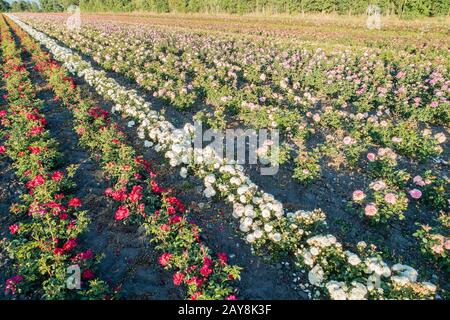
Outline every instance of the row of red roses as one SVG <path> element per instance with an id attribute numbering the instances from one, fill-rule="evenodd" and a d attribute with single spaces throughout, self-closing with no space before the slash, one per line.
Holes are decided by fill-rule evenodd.
<path id="1" fill-rule="evenodd" d="M 76 236 L 86 230 L 79 226 L 77 220 L 82 214 L 76 210 L 82 205 L 78 198 L 71 198 L 63 191 L 70 181 L 63 171 L 52 171 L 53 165 L 51 161 L 44 161 L 57 155 L 56 147 L 45 127 L 47 122 L 37 106 L 37 100 L 29 75 L 20 58 L 20 51 L 16 47 L 11 33 L 3 18 L 0 19 L 1 41 L 3 52 L 3 64 L 4 80 L 8 94 L 4 96 L 8 103 L 8 110 L 0 110 L 0 117 L 5 144 L 0 147 L 0 153 L 8 155 L 12 160 L 18 177 L 26 182 L 28 193 L 21 198 L 21 203 L 11 206 L 11 212 L 19 215 L 19 222 L 9 226 L 9 230 L 15 241 L 9 243 L 9 249 L 22 252 L 27 249 L 30 257 L 47 257 L 44 268 L 30 268 L 27 258 L 16 257 L 14 267 L 20 274 L 6 280 L 5 292 L 15 295 L 18 291 L 19 285 L 24 287 L 23 293 L 35 294 L 42 290 L 45 297 L 52 298 L 52 293 L 58 298 L 65 298 L 66 282 L 59 275 L 65 275 L 68 266 L 76 264 L 83 268 L 81 276 L 86 282 L 96 277 L 90 268 L 94 262 L 94 253 L 89 249 L 81 252 L 74 249 L 79 247 Z M 60 282 L 60 288 L 46 288 L 44 284 L 50 281 Z M 70 298 L 75 297 L 74 292 L 70 292 Z M 26 130 L 27 134 L 21 135 L 22 130 Z M 24 86 L 31 90 L 23 91 Z M 62 247 L 57 245 L 63 241 Z M 53 257 L 48 256 L 49 252 Z"/>

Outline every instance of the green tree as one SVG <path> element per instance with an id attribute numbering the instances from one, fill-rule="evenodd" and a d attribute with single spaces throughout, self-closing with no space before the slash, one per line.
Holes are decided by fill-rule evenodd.
<path id="1" fill-rule="evenodd" d="M 341 14 L 364 14 L 370 4 L 378 5 L 383 14 L 396 14 L 404 17 L 448 15 L 449 11 L 450 1 L 446 0 L 40 0 L 42 11 L 62 11 L 72 4 L 80 5 L 81 9 L 87 11 L 132 11 L 136 10 L 158 12 L 200 12 L 241 14 L 254 12 L 261 13 L 284 13 L 317 12 L 328 13 L 333 12 Z M 16 4 L 16 8 L 24 6 Z M 24 1 L 15 1 L 20 3 Z"/>
<path id="2" fill-rule="evenodd" d="M 8 2 L 4 1 L 5 0 L 0 0 L 0 12 L 5 12 L 10 10 L 11 8 Z"/>

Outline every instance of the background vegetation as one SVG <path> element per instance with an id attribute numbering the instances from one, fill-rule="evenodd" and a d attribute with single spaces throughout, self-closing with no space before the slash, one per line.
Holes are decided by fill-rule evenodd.
<path id="1" fill-rule="evenodd" d="M 98 12 L 105 11 L 118 11 L 122 12 L 139 11 L 195 13 L 199 12 L 240 14 L 251 13 L 285 13 L 292 14 L 313 12 L 347 14 L 364 14 L 369 4 L 379 5 L 384 15 L 398 15 L 403 17 L 436 16 L 449 15 L 450 1 L 446 0 L 41 0 L 37 2 L 22 1 L 14 1 L 10 4 L 4 0 L 0 0 L 0 11 L 42 11 L 46 12 L 57 11 L 62 11 L 70 5 L 75 4 L 80 6 L 82 10 Z"/>

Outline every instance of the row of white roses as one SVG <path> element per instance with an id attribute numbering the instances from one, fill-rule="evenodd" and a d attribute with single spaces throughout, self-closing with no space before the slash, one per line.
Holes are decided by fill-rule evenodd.
<path id="1" fill-rule="evenodd" d="M 272 244 L 292 243 L 292 238 L 300 240 L 305 236 L 311 236 L 310 232 L 300 227 L 320 223 L 325 224 L 325 215 L 320 211 L 301 211 L 285 213 L 282 204 L 271 195 L 260 190 L 245 174 L 242 166 L 218 156 L 212 148 L 194 149 L 192 143 L 194 128 L 190 123 L 186 124 L 183 129 L 177 129 L 160 114 L 151 109 L 151 104 L 147 102 L 133 90 L 127 90 L 113 79 L 109 78 L 103 70 L 95 70 L 90 63 L 85 61 L 71 50 L 59 45 L 52 39 L 10 15 L 13 20 L 36 40 L 42 44 L 73 73 L 85 79 L 100 95 L 116 104 L 112 109 L 134 119 L 128 123 L 133 126 L 136 120 L 139 124 L 137 130 L 146 147 L 153 146 L 159 152 L 164 152 L 171 166 L 181 166 L 180 174 L 186 178 L 189 168 L 204 179 L 206 197 L 213 197 L 218 193 L 233 205 L 233 217 L 240 219 L 240 229 L 245 235 L 248 242 L 273 248 Z M 417 276 L 410 276 L 418 273 L 410 267 L 398 264 L 390 268 L 380 258 L 368 257 L 363 261 L 355 254 L 343 250 L 341 245 L 333 235 L 318 235 L 308 239 L 305 244 L 299 244 L 295 254 L 304 265 L 310 268 L 308 276 L 310 283 L 334 299 L 362 299 L 367 298 L 371 290 L 383 290 L 358 282 L 345 283 L 333 280 L 334 274 L 325 276 L 329 262 L 317 258 L 323 250 L 333 251 L 333 256 L 345 255 L 349 267 L 363 265 L 368 278 L 374 274 L 384 277 L 383 281 L 393 287 L 407 287 L 414 283 L 430 295 L 434 294 L 436 287 L 429 283 L 416 283 Z M 345 267 L 339 272 L 346 273 Z"/>

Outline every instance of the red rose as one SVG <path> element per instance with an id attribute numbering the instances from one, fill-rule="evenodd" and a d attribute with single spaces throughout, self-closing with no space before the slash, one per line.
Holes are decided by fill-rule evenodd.
<path id="1" fill-rule="evenodd" d="M 80 207 L 82 205 L 80 200 L 77 198 L 73 198 L 68 202 L 68 206 L 71 207 Z"/>
<path id="2" fill-rule="evenodd" d="M 136 202 L 142 199 L 142 192 L 143 188 L 140 186 L 133 186 L 131 193 L 129 195 L 129 200 L 133 202 Z"/>
<path id="3" fill-rule="evenodd" d="M 68 252 L 74 249 L 77 245 L 77 243 L 75 239 L 69 239 L 63 246 L 63 250 L 67 252 Z"/>
<path id="4" fill-rule="evenodd" d="M 196 299 L 202 295 L 202 293 L 200 292 L 196 292 L 191 296 L 191 300 L 198 300 Z"/>
<path id="5" fill-rule="evenodd" d="M 108 196 L 112 196 L 113 192 L 112 188 L 107 188 L 105 191 L 105 195 Z"/>
<path id="6" fill-rule="evenodd" d="M 212 263 L 213 262 L 212 259 L 208 258 L 210 257 L 205 256 L 203 259 L 204 265 L 206 265 L 210 266 Z"/>
<path id="7" fill-rule="evenodd" d="M 228 260 L 227 254 L 225 253 L 218 253 L 219 261 L 222 265 L 226 265 Z"/>
<path id="8" fill-rule="evenodd" d="M 6 151 L 6 147 L 2 145 L 0 145 L 0 154 L 4 154 Z"/>
<path id="9" fill-rule="evenodd" d="M 28 149 L 30 150 L 31 154 L 39 154 L 41 152 L 41 148 L 40 147 L 36 147 L 30 146 Z"/>
<path id="10" fill-rule="evenodd" d="M 158 185 L 155 181 L 151 181 L 152 192 L 153 191 L 155 193 L 160 193 L 164 192 L 164 189 L 158 186 Z"/>
<path id="11" fill-rule="evenodd" d="M 164 267 L 168 264 L 169 261 L 172 256 L 172 254 L 168 253 L 164 253 L 159 259 L 159 263 Z"/>
<path id="12" fill-rule="evenodd" d="M 141 179 L 142 177 L 140 174 L 136 173 L 133 175 L 135 178 L 136 179 Z"/>
<path id="13" fill-rule="evenodd" d="M 82 278 L 88 280 L 90 280 L 94 278 L 94 274 L 91 269 L 87 269 L 82 272 Z"/>
<path id="14" fill-rule="evenodd" d="M 172 205 L 177 207 L 180 212 L 184 212 L 185 208 L 181 201 L 175 197 L 169 197 L 165 200 Z"/>
<path id="15" fill-rule="evenodd" d="M 178 286 L 181 285 L 185 277 L 181 272 L 176 272 L 178 273 L 174 274 L 173 279 L 173 283 Z"/>
<path id="16" fill-rule="evenodd" d="M 26 184 L 27 188 L 34 188 L 45 183 L 45 180 L 42 175 L 38 175 L 36 176 Z"/>
<path id="17" fill-rule="evenodd" d="M 79 256 L 82 260 L 85 260 L 90 259 L 94 257 L 93 251 L 90 249 L 89 249 L 84 252 L 80 253 Z"/>
<path id="18" fill-rule="evenodd" d="M 9 226 L 10 234 L 13 235 L 18 232 L 20 228 L 18 228 L 20 227 L 16 224 Z"/>
<path id="19" fill-rule="evenodd" d="M 52 173 L 51 177 L 53 181 L 59 181 L 64 177 L 64 173 L 59 171 L 55 171 L 57 172 Z"/>
<path id="20" fill-rule="evenodd" d="M 127 196 L 125 192 L 121 190 L 119 191 L 114 191 L 111 193 L 114 200 L 117 201 L 122 201 L 126 200 Z"/>
<path id="21" fill-rule="evenodd" d="M 167 210 L 167 213 L 170 215 L 172 215 L 176 213 L 176 209 L 172 206 L 169 206 Z"/>
<path id="22" fill-rule="evenodd" d="M 67 217 L 69 217 L 67 213 L 63 213 L 59 215 L 59 217 L 61 220 L 65 220 L 69 218 Z"/>
<path id="23" fill-rule="evenodd" d="M 209 266 L 210 265 L 205 264 L 205 266 L 204 264 L 200 270 L 200 272 L 204 277 L 208 277 L 213 271 Z"/>
<path id="24" fill-rule="evenodd" d="M 29 134 L 32 136 L 35 136 L 43 132 L 44 128 L 41 126 L 35 126 L 30 130 Z"/>
<path id="25" fill-rule="evenodd" d="M 146 212 L 145 211 L 145 204 L 143 203 L 141 204 L 140 204 L 137 206 L 139 211 L 142 213 Z"/>
<path id="26" fill-rule="evenodd" d="M 115 219 L 118 221 L 122 220 L 128 217 L 129 215 L 129 209 L 123 206 L 120 206 L 116 212 L 115 215 Z"/>
<path id="27" fill-rule="evenodd" d="M 62 255 L 64 252 L 65 251 L 61 248 L 55 248 L 53 252 L 55 256 L 56 255 Z"/>
<path id="28" fill-rule="evenodd" d="M 169 224 L 173 224 L 178 223 L 182 220 L 181 216 L 176 215 L 169 218 Z"/>
<path id="29" fill-rule="evenodd" d="M 37 121 L 38 119 L 37 115 L 31 113 L 27 113 L 26 117 L 28 120 Z"/>
<path id="30" fill-rule="evenodd" d="M 0 118 L 2 118 L 6 116 L 7 115 L 7 111 L 5 110 L 0 110 Z"/>
<path id="31" fill-rule="evenodd" d="M 166 224 L 163 224 L 163 226 L 162 224 L 160 228 L 161 230 L 166 232 L 170 230 L 170 226 Z"/>
<path id="32" fill-rule="evenodd" d="M 197 288 L 201 287 L 201 286 L 203 282 L 203 280 L 199 278 L 194 276 L 195 277 L 190 278 L 187 282 L 187 284 L 195 284 Z"/>

